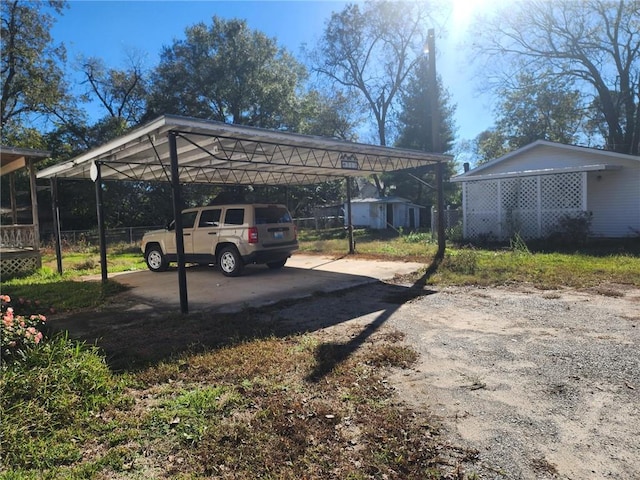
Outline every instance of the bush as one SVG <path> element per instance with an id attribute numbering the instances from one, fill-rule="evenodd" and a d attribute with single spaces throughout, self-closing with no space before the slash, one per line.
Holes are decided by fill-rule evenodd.
<path id="1" fill-rule="evenodd" d="M 2 362 L 12 362 L 20 359 L 24 360 L 29 351 L 39 345 L 43 338 L 42 327 L 43 329 L 46 319 L 45 315 L 35 314 L 25 316 L 17 314 L 12 306 L 10 306 L 11 298 L 7 295 L 0 295 L 2 320 L 1 341 L 2 348 L 0 357 Z"/>
<path id="2" fill-rule="evenodd" d="M 558 220 L 555 231 L 551 234 L 549 239 L 553 242 L 562 245 L 581 246 L 586 244 L 590 233 L 592 218 L 592 212 L 588 212 L 584 211 L 577 214 L 566 214 L 561 216 Z"/>

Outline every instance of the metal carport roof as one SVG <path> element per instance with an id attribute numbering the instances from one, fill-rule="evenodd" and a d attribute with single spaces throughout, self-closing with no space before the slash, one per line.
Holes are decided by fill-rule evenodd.
<path id="1" fill-rule="evenodd" d="M 126 134 L 72 159 L 38 172 L 37 178 L 52 178 L 83 179 L 90 178 L 95 164 L 100 164 L 102 180 L 171 181 L 170 164 L 171 151 L 169 137 L 173 133 L 177 140 L 177 164 L 180 183 L 194 183 L 256 185 L 282 185 L 319 183 L 339 177 L 378 174 L 448 161 L 450 157 L 444 155 L 349 142 L 340 140 L 290 133 L 171 115 L 164 115 Z"/>
<path id="2" fill-rule="evenodd" d="M 188 312 L 182 226 L 180 212 L 182 208 L 180 185 L 186 183 L 204 183 L 220 185 L 298 185 L 319 183 L 345 177 L 363 176 L 408 169 L 432 164 L 441 165 L 450 160 L 449 156 L 418 151 L 363 144 L 334 139 L 290 133 L 171 115 L 164 115 L 101 146 L 69 160 L 37 172 L 37 178 L 49 178 L 55 185 L 55 179 L 93 179 L 96 184 L 96 197 L 101 245 L 101 262 L 103 283 L 107 281 L 106 256 L 102 207 L 102 182 L 106 180 L 167 181 L 172 184 L 176 234 L 181 311 Z M 439 199 L 442 192 L 441 171 L 439 167 Z"/>

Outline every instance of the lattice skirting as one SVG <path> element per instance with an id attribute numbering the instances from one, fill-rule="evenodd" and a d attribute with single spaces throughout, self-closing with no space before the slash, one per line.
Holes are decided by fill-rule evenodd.
<path id="1" fill-rule="evenodd" d="M 557 229 L 558 220 L 565 215 L 577 215 L 586 210 L 585 196 L 586 190 L 586 179 L 580 171 L 567 173 L 474 181 L 465 182 L 465 210 L 464 229 L 466 238 L 475 238 L 486 237 L 490 240 L 505 240 L 511 238 L 516 232 L 526 239 L 546 237 Z"/>
<path id="2" fill-rule="evenodd" d="M 24 253 L 2 253 L 1 262 L 0 274 L 2 278 L 9 278 L 19 274 L 30 273 L 41 267 L 41 257 L 39 252 L 28 252 Z"/>

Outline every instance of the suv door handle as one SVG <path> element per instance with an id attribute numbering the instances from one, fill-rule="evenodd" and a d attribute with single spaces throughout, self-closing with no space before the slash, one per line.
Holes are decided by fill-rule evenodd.
<path id="1" fill-rule="evenodd" d="M 208 235 L 217 235 L 217 232 L 208 232 Z"/>
<path id="2" fill-rule="evenodd" d="M 183 236 L 189 236 L 192 234 L 190 233 L 183 233 Z"/>

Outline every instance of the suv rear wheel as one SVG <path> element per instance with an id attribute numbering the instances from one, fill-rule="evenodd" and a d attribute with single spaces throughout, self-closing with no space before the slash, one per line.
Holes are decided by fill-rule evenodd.
<path id="1" fill-rule="evenodd" d="M 222 249 L 219 254 L 217 262 L 222 272 L 226 276 L 233 277 L 237 276 L 241 273 L 243 266 L 242 260 L 237 250 L 233 247 L 229 246 Z"/>
<path id="2" fill-rule="evenodd" d="M 149 269 L 154 272 L 161 272 L 167 270 L 168 264 L 166 257 L 158 244 L 153 244 L 148 246 L 145 254 L 145 260 Z"/>

